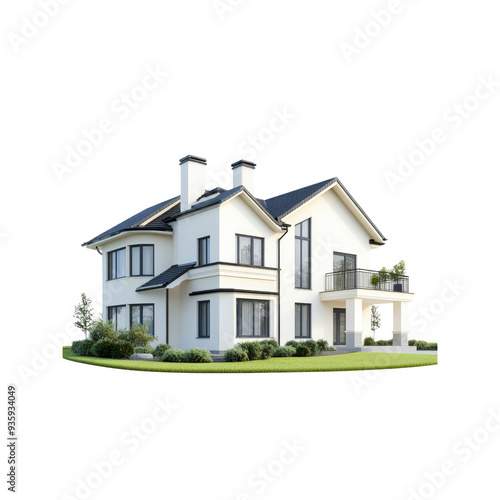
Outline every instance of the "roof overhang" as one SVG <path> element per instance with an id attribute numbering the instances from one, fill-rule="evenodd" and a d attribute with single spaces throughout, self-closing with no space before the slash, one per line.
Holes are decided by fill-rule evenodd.
<path id="1" fill-rule="evenodd" d="M 135 228 L 131 229 L 124 229 L 117 232 L 100 240 L 87 244 L 83 244 L 84 247 L 93 250 L 95 250 L 103 245 L 119 239 L 128 235 L 132 233 L 142 234 L 151 234 L 172 235 L 174 231 L 170 230 L 154 230 L 146 229 Z"/>

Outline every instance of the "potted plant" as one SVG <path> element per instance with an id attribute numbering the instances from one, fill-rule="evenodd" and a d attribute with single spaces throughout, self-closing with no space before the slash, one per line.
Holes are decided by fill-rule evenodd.
<path id="1" fill-rule="evenodd" d="M 383 283 L 387 281 L 389 277 L 390 273 L 391 272 L 384 267 L 376 274 L 371 274 L 370 280 L 371 284 L 375 286 L 376 287 L 381 283 Z"/>
<path id="2" fill-rule="evenodd" d="M 402 292 L 403 290 L 403 284 L 399 282 L 399 277 L 405 275 L 406 271 L 406 265 L 404 260 L 401 260 L 400 262 L 395 265 L 394 266 L 391 271 L 391 277 L 395 282 L 393 285 L 393 291 L 398 292 Z"/>

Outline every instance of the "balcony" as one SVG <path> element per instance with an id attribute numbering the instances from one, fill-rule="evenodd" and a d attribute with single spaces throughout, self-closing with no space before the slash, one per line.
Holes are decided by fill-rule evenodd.
<path id="1" fill-rule="evenodd" d="M 328 273 L 325 276 L 325 291 L 356 290 L 354 289 L 375 290 L 390 292 L 409 293 L 409 277 L 404 275 L 398 275 L 388 272 L 382 272 L 356 268 L 358 269 L 347 270 Z"/>

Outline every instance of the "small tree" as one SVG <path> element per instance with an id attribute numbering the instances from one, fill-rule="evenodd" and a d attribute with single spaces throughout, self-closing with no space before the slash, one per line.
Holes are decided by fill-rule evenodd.
<path id="1" fill-rule="evenodd" d="M 371 329 L 373 333 L 373 339 L 375 339 L 375 333 L 377 329 L 381 327 L 381 319 L 379 311 L 377 306 L 373 305 L 372 304 L 371 311 Z"/>
<path id="2" fill-rule="evenodd" d="M 92 300 L 87 297 L 85 293 L 81 293 L 81 303 L 76 306 L 74 312 L 74 317 L 77 321 L 74 323 L 77 328 L 81 329 L 84 333 L 86 338 L 88 338 L 88 334 L 92 326 L 95 321 L 95 313 L 92 307 Z"/>

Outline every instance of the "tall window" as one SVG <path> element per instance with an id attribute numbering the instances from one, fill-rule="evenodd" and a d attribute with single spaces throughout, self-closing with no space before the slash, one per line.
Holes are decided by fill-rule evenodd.
<path id="1" fill-rule="evenodd" d="M 148 328 L 147 334 L 154 335 L 154 304 L 138 304 L 136 305 L 130 305 L 130 325 L 139 324 L 146 325 Z"/>
<path id="2" fill-rule="evenodd" d="M 307 304 L 295 303 L 295 338 L 311 338 L 311 305 Z"/>
<path id="3" fill-rule="evenodd" d="M 150 276 L 154 275 L 154 245 L 135 245 L 130 247 L 130 276 Z"/>
<path id="4" fill-rule="evenodd" d="M 264 266 L 264 240 L 263 238 L 241 235 L 237 235 L 237 260 L 238 264 L 257 266 Z"/>
<path id="5" fill-rule="evenodd" d="M 237 299 L 237 337 L 269 337 L 269 301 L 263 300 Z"/>
<path id="6" fill-rule="evenodd" d="M 108 253 L 108 280 L 122 278 L 126 276 L 126 249 L 122 248 Z"/>
<path id="7" fill-rule="evenodd" d="M 198 301 L 198 338 L 210 338 L 210 301 Z"/>
<path id="8" fill-rule="evenodd" d="M 210 262 L 210 237 L 206 237 L 198 239 L 198 264 L 199 266 L 211 263 Z"/>
<path id="9" fill-rule="evenodd" d="M 307 289 L 311 288 L 311 261 L 310 257 L 311 251 L 311 219 L 308 219 L 295 226 L 295 288 L 302 288 Z"/>
<path id="10" fill-rule="evenodd" d="M 126 305 L 120 305 L 118 306 L 112 306 L 108 307 L 108 320 L 112 321 L 117 331 L 126 328 Z"/>

